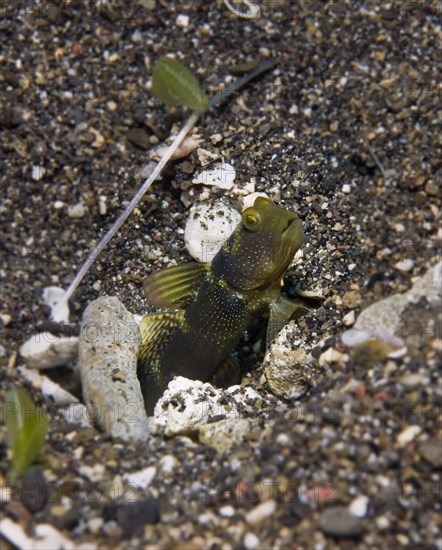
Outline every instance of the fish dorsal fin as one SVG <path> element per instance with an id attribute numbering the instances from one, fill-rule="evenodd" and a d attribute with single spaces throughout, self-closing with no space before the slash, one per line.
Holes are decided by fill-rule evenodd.
<path id="1" fill-rule="evenodd" d="M 270 304 L 270 316 L 267 331 L 266 344 L 268 348 L 283 327 L 292 319 L 296 311 L 296 317 L 299 318 L 309 312 L 311 308 L 308 307 L 299 300 L 290 300 L 284 296 L 282 294 L 277 301 Z"/>
<path id="2" fill-rule="evenodd" d="M 176 328 L 183 325 L 186 313 L 182 310 L 168 311 L 148 314 L 143 317 L 139 325 L 142 340 L 138 355 L 138 367 L 141 372 L 145 370 L 156 371 L 159 367 L 159 357 L 162 350 L 172 335 Z"/>
<path id="3" fill-rule="evenodd" d="M 167 268 L 153 273 L 146 277 L 143 283 L 144 291 L 146 297 L 149 304 L 159 308 L 178 309 L 185 307 L 195 298 L 202 281 L 206 275 L 210 265 L 209 263 L 203 263 L 191 262 Z"/>

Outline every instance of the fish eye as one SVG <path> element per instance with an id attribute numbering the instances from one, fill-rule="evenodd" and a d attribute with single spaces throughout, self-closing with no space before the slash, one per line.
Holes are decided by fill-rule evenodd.
<path id="1" fill-rule="evenodd" d="M 262 219 L 260 213 L 256 209 L 252 208 L 248 208 L 242 215 L 242 224 L 244 228 L 250 231 L 255 232 L 260 230 L 262 225 Z"/>

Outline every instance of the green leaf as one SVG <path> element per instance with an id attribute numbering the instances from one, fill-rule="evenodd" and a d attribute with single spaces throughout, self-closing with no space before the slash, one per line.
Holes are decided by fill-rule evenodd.
<path id="1" fill-rule="evenodd" d="M 152 88 L 155 95 L 160 101 L 170 105 L 181 105 L 197 111 L 203 111 L 207 105 L 207 98 L 205 97 L 198 81 L 192 73 L 187 68 L 174 58 L 168 57 L 161 57 L 155 67 L 153 73 Z"/>
<path id="2" fill-rule="evenodd" d="M 49 425 L 49 421 L 43 411 L 36 409 L 35 405 L 29 395 L 25 390 L 15 388 L 6 395 L 3 405 L 3 417 L 7 430 L 7 436 L 8 444 L 12 454 L 11 467 L 11 477 L 15 478 L 21 475 L 29 468 L 39 455 L 44 444 Z"/>

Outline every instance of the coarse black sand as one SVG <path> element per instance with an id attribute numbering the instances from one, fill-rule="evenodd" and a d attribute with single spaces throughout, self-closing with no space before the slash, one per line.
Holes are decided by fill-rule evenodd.
<path id="1" fill-rule="evenodd" d="M 19 378 L 17 349 L 49 317 L 41 296 L 44 286 L 68 286 L 83 261 L 137 189 L 151 149 L 183 118 L 183 112 L 159 105 L 150 92 L 152 68 L 161 55 L 176 54 L 212 93 L 231 80 L 235 66 L 265 58 L 277 58 L 278 64 L 229 101 L 206 114 L 198 126 L 203 148 L 218 153 L 235 166 L 239 188 L 252 181 L 275 201 L 298 212 L 305 226 L 304 262 L 294 275 L 305 287 L 321 288 L 326 296 L 321 308 L 301 321 L 306 338 L 315 333 L 323 341 L 322 352 L 332 346 L 342 352 L 343 317 L 393 293 L 404 291 L 440 259 L 440 72 L 441 4 L 437 1 L 259 1 L 262 15 L 250 21 L 233 15 L 221 1 L 120 0 L 39 2 L 4 0 L 0 9 L 2 44 L 0 135 L 2 198 L 2 362 L 0 396 L 13 386 L 26 386 L 38 405 L 48 406 L 41 394 Z M 2 516 L 20 524 L 33 539 L 40 524 L 51 524 L 76 546 L 88 542 L 99 548 L 204 549 L 441 548 L 441 388 L 435 367 L 441 352 L 441 335 L 425 331 L 425 304 L 421 305 L 422 314 L 408 330 L 421 335 L 412 353 L 370 365 L 350 359 L 326 366 L 312 391 L 282 413 L 277 407 L 259 425 L 250 441 L 223 454 L 185 438 L 153 439 L 143 446 L 113 441 L 93 429 L 81 429 L 54 415 L 44 453 L 48 462 L 27 472 L 22 489 L 2 503 Z M 132 313 L 145 313 L 141 282 L 147 273 L 173 262 L 189 261 L 182 234 L 189 206 L 208 193 L 240 206 L 239 194 L 190 184 L 200 166 L 197 154 L 174 163 L 154 186 L 84 280 L 72 303 L 72 320 L 78 322 L 87 304 L 102 293 L 117 296 Z M 149 466 L 157 470 L 146 490 L 135 490 L 122 476 Z M 8 484 L 6 445 L 1 446 L 0 483 Z M 413 425 L 420 435 L 401 446 L 396 436 Z M 260 369 L 250 371 L 249 383 L 260 391 Z M 81 202 L 85 210 L 78 219 L 67 209 Z M 40 487 L 36 503 L 25 487 Z M 361 515 L 360 519 L 346 511 L 351 502 Z"/>

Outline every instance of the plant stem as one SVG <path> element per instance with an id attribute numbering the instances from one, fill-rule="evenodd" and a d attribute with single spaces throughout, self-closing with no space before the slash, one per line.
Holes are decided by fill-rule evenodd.
<path id="1" fill-rule="evenodd" d="M 126 220 L 146 192 L 155 180 L 186 136 L 192 129 L 195 125 L 201 113 L 200 111 L 195 111 L 189 117 L 162 158 L 159 161 L 152 174 L 148 177 L 132 199 L 129 204 L 90 254 L 80 269 L 62 298 L 62 302 L 67 302 L 78 287 L 80 283 L 95 260 L 104 249 Z"/>
<path id="2" fill-rule="evenodd" d="M 220 103 L 231 95 L 235 93 L 246 84 L 258 76 L 262 73 L 276 66 L 277 64 L 277 60 L 273 59 L 263 61 L 254 69 L 240 78 L 236 80 L 226 88 L 222 89 L 221 91 L 216 94 L 208 101 L 207 108 L 213 107 Z"/>

